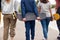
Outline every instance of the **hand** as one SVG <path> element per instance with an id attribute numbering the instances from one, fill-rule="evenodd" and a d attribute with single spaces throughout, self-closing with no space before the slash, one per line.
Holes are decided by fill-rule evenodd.
<path id="1" fill-rule="evenodd" d="M 53 17 L 51 15 L 51 21 L 53 21 Z"/>
<path id="2" fill-rule="evenodd" d="M 13 11 L 16 13 L 17 13 L 17 11 Z"/>
<path id="3" fill-rule="evenodd" d="M 26 18 L 23 18 L 24 23 L 26 20 Z"/>
<path id="4" fill-rule="evenodd" d="M 40 21 L 40 17 L 36 17 L 38 18 L 36 19 Z"/>

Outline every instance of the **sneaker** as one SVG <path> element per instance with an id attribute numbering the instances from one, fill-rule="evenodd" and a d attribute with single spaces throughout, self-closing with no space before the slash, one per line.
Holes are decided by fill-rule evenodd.
<path id="1" fill-rule="evenodd" d="M 58 35 L 57 39 L 60 39 L 60 33 L 59 36 Z"/>
<path id="2" fill-rule="evenodd" d="M 47 40 L 45 37 L 43 40 Z"/>
<path id="3" fill-rule="evenodd" d="M 33 40 L 35 39 L 30 39 Z"/>
<path id="4" fill-rule="evenodd" d="M 60 35 L 56 38 L 59 39 L 60 39 Z"/>

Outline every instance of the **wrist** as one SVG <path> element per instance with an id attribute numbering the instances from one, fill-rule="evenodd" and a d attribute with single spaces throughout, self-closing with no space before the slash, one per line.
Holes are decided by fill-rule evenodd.
<path id="1" fill-rule="evenodd" d="M 14 12 L 17 13 L 17 11 Z"/>

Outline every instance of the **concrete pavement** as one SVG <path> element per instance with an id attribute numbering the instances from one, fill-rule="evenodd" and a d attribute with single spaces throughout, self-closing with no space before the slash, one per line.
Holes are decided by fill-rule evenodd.
<path id="1" fill-rule="evenodd" d="M 15 40 L 25 40 L 25 31 L 24 22 L 18 20 L 17 22 L 16 29 L 16 35 L 14 39 Z M 35 32 L 36 30 L 35 35 L 35 40 L 42 40 L 43 38 L 43 34 L 42 30 L 43 32 L 42 27 L 40 22 L 36 22 Z M 58 40 L 56 38 L 58 35 L 58 31 L 50 28 L 49 26 L 48 40 Z M 3 28 L 4 27 L 0 28 L 0 40 L 3 40 Z M 10 36 L 9 39 L 10 40 Z"/>

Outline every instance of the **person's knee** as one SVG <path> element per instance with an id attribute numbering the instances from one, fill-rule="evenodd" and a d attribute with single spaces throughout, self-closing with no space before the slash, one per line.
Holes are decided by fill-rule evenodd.
<path id="1" fill-rule="evenodd" d="M 29 30 L 26 30 L 25 34 L 26 32 L 27 36 L 29 34 Z"/>
<path id="2" fill-rule="evenodd" d="M 47 29 L 44 28 L 43 30 L 44 34 L 47 33 Z"/>
<path id="3" fill-rule="evenodd" d="M 10 36 L 13 37 L 15 36 L 15 30 L 10 30 Z"/>
<path id="4" fill-rule="evenodd" d="M 14 37 L 15 35 L 15 33 L 10 33 L 10 37 Z"/>

